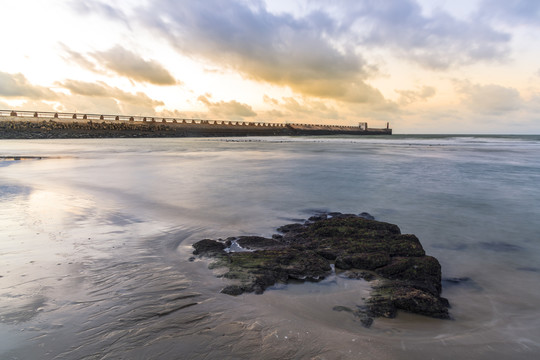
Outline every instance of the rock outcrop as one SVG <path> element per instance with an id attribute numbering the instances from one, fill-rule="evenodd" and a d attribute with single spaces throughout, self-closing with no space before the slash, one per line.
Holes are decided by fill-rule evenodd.
<path id="1" fill-rule="evenodd" d="M 213 240 L 205 239 L 194 244 L 194 255 L 213 257 L 212 268 L 224 267 L 229 270 L 222 276 L 232 280 L 232 284 L 225 287 L 221 292 L 232 295 L 238 295 L 245 292 L 263 293 L 265 289 L 279 282 L 285 283 L 290 279 L 310 281 L 319 281 L 332 273 L 334 267 L 336 272 L 343 272 L 352 278 L 361 278 L 372 282 L 373 290 L 365 305 L 355 310 L 337 306 L 336 311 L 348 310 L 361 318 L 362 324 L 370 326 L 374 317 L 395 317 L 398 309 L 437 318 L 448 319 L 449 302 L 441 296 L 441 268 L 437 259 L 427 256 L 416 235 L 403 235 L 397 225 L 376 221 L 368 214 L 355 215 L 351 214 L 331 213 L 313 216 L 303 224 L 290 224 L 278 228 L 279 234 L 274 235 L 271 239 L 254 236 Z"/>

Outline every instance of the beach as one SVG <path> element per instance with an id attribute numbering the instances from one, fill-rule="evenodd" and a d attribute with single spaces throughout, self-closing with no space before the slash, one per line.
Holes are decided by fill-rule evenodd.
<path id="1" fill-rule="evenodd" d="M 361 359 L 536 359 L 540 353 L 538 307 L 540 296 L 538 288 L 540 251 L 538 214 L 540 210 L 540 136 L 419 136 L 396 135 L 390 136 L 300 136 L 197 138 L 0 140 L 0 262 L 0 359 L 180 359 Z M 416 234 L 427 254 L 436 257 L 442 266 L 442 295 L 449 300 L 451 321 L 400 312 L 395 319 L 376 318 L 369 329 L 348 313 L 332 310 L 337 306 L 356 307 L 371 292 L 368 281 L 347 279 L 334 274 L 319 282 L 293 282 L 270 287 L 262 294 L 246 293 L 233 297 L 219 292 L 227 284 L 205 258 L 192 259 L 194 242 L 243 235 L 272 236 L 281 225 L 304 221 L 320 212 L 368 213 L 378 220 L 398 225 L 403 234 Z"/>

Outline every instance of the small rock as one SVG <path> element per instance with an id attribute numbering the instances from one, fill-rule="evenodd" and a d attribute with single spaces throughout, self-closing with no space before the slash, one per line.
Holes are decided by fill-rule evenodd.
<path id="1" fill-rule="evenodd" d="M 244 292 L 244 290 L 241 286 L 235 285 L 229 285 L 222 289 L 221 292 L 222 293 L 229 295 L 235 296 L 240 295 Z"/>
<path id="2" fill-rule="evenodd" d="M 360 319 L 361 324 L 366 328 L 370 328 L 374 321 L 372 317 L 364 317 Z"/>
<path id="3" fill-rule="evenodd" d="M 225 246 L 226 245 L 221 242 L 209 239 L 204 239 L 192 245 L 196 250 L 192 253 L 195 255 L 203 255 L 210 256 L 224 252 Z"/>

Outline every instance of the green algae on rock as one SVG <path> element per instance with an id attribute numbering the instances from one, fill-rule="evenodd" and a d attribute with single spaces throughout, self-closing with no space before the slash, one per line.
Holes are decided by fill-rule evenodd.
<path id="1" fill-rule="evenodd" d="M 449 302 L 441 296 L 441 268 L 437 259 L 427 255 L 416 236 L 402 234 L 397 225 L 376 221 L 368 214 L 355 215 L 351 214 L 331 213 L 313 216 L 303 224 L 288 224 L 277 229 L 281 234 L 274 235 L 271 239 L 257 236 L 243 236 L 216 240 L 204 239 L 194 244 L 194 254 L 214 258 L 211 268 L 226 268 L 227 272 L 223 276 L 233 282 L 221 291 L 226 294 L 237 295 L 247 292 L 263 293 L 265 289 L 279 282 L 285 283 L 290 279 L 312 281 L 319 281 L 332 273 L 334 267 L 336 272 L 351 271 L 351 278 L 361 278 L 372 282 L 373 290 L 365 306 L 351 312 L 360 317 L 364 326 L 371 325 L 373 317 L 396 317 L 397 309 L 437 318 L 448 319 Z M 345 307 L 337 307 L 337 311 L 342 311 Z"/>

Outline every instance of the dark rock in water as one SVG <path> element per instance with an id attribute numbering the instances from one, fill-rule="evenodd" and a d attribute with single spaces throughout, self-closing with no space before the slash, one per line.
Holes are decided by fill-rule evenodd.
<path id="1" fill-rule="evenodd" d="M 270 239 L 262 237 L 256 236 L 242 236 L 236 239 L 238 245 L 243 248 L 251 250 L 255 249 L 259 250 L 260 249 L 264 249 L 279 248 L 284 246 L 282 243 L 274 239 Z"/>
<path id="2" fill-rule="evenodd" d="M 390 264 L 391 260 L 390 256 L 381 252 L 372 254 L 370 253 L 361 253 L 350 255 L 343 256 L 336 259 L 335 265 L 337 268 L 346 270 L 354 268 L 359 269 L 373 270 L 384 266 Z"/>
<path id="3" fill-rule="evenodd" d="M 362 212 L 359 216 L 365 219 L 370 220 L 375 220 L 375 218 L 370 214 L 366 212 Z"/>
<path id="4" fill-rule="evenodd" d="M 203 254 L 208 256 L 222 253 L 226 247 L 224 243 L 213 240 L 208 239 L 204 239 L 192 245 L 196 250 L 192 253 L 195 255 L 199 255 Z"/>
<path id="5" fill-rule="evenodd" d="M 360 319 L 361 322 L 364 327 L 368 328 L 372 325 L 374 320 L 373 319 L 372 317 L 364 317 Z"/>
<path id="6" fill-rule="evenodd" d="M 369 310 L 372 316 L 380 316 L 392 318 L 396 315 L 397 309 L 399 309 L 414 313 L 442 319 L 449 319 L 448 309 L 449 305 L 448 300 L 429 292 L 416 288 L 413 284 L 401 283 L 386 283 L 386 284 L 375 287 L 375 292 L 368 301 Z"/>
<path id="7" fill-rule="evenodd" d="M 279 227 L 277 230 L 278 231 L 282 233 L 286 233 L 291 232 L 302 230 L 304 227 L 304 225 L 299 223 L 292 223 L 294 224 L 290 224 Z"/>
<path id="8" fill-rule="evenodd" d="M 311 222 L 327 219 L 327 214 L 318 214 L 320 215 L 316 215 L 309 218 L 308 221 L 313 221 Z"/>
<path id="9" fill-rule="evenodd" d="M 368 328 L 375 317 L 394 317 L 398 309 L 437 318 L 448 319 L 449 302 L 441 296 L 441 267 L 436 258 L 426 255 L 417 237 L 413 235 L 402 235 L 398 226 L 369 219 L 364 216 L 350 214 L 332 213 L 315 215 L 303 224 L 288 224 L 277 229 L 283 234 L 269 238 L 249 236 L 227 239 L 229 241 L 204 239 L 194 244 L 194 255 L 207 256 L 215 259 L 211 267 L 224 267 L 229 269 L 223 276 L 235 282 L 222 290 L 225 294 L 236 295 L 246 292 L 262 293 L 267 288 L 279 282 L 284 283 L 290 280 L 318 281 L 332 273 L 332 264 L 347 277 L 372 281 L 373 290 L 365 308 L 351 311 Z M 254 251 L 226 252 L 233 239 L 240 247 Z M 335 311 L 347 311 L 345 307 L 336 307 Z"/>
<path id="10" fill-rule="evenodd" d="M 237 285 L 230 285 L 221 290 L 221 294 L 222 293 L 235 296 L 240 295 L 243 293 L 244 293 L 245 289 L 241 286 Z"/>

